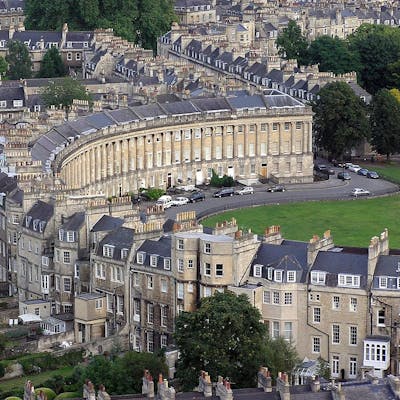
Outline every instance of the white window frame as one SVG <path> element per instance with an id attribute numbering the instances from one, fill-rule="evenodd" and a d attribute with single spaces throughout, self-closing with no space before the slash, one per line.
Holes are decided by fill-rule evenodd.
<path id="1" fill-rule="evenodd" d="M 388 277 L 386 276 L 379 276 L 378 281 L 379 279 L 379 288 L 382 289 L 387 289 L 388 287 Z"/>
<path id="2" fill-rule="evenodd" d="M 138 264 L 144 264 L 145 257 L 145 253 L 143 252 L 138 252 L 136 256 L 136 260 Z"/>
<path id="3" fill-rule="evenodd" d="M 296 282 L 296 271 L 287 271 L 287 282 Z"/>
<path id="4" fill-rule="evenodd" d="M 357 346 L 358 340 L 358 327 L 356 326 L 349 326 L 349 345 L 352 346 Z"/>
<path id="5" fill-rule="evenodd" d="M 311 271 L 311 284 L 318 285 L 325 285 L 326 279 L 326 272 L 322 271 Z"/>
<path id="6" fill-rule="evenodd" d="M 164 258 L 164 269 L 167 270 L 171 270 L 171 259 L 169 258 Z"/>
<path id="7" fill-rule="evenodd" d="M 157 255 L 151 255 L 150 258 L 150 266 L 153 267 L 157 267 L 158 258 Z"/>
<path id="8" fill-rule="evenodd" d="M 319 307 L 313 307 L 313 323 L 320 323 L 321 321 L 321 308 Z"/>
<path id="9" fill-rule="evenodd" d="M 107 244 L 103 246 L 103 256 L 109 258 L 113 258 L 114 250 L 115 246 Z"/>
<path id="10" fill-rule="evenodd" d="M 360 286 L 360 276 L 358 275 L 342 274 L 338 274 L 338 287 L 346 287 L 359 288 Z"/>
<path id="11" fill-rule="evenodd" d="M 312 337 L 312 353 L 317 354 L 319 354 L 321 351 L 321 338 L 319 336 L 316 336 Z"/>
<path id="12" fill-rule="evenodd" d="M 275 270 L 274 273 L 274 281 L 277 282 L 282 282 L 283 276 L 283 270 Z"/>
<path id="13" fill-rule="evenodd" d="M 271 304 L 271 292 L 267 290 L 264 290 L 263 293 L 263 304 Z"/>
<path id="14" fill-rule="evenodd" d="M 350 297 L 349 302 L 349 308 L 350 312 L 357 312 L 358 304 L 358 299 L 355 297 Z"/>
<path id="15" fill-rule="evenodd" d="M 260 264 L 255 264 L 253 267 L 253 271 L 254 277 L 261 277 L 262 275 L 262 267 L 264 267 Z"/>
<path id="16" fill-rule="evenodd" d="M 340 344 L 340 325 L 338 324 L 332 324 L 332 341 L 331 339 L 332 344 L 337 345 L 335 344 Z"/>

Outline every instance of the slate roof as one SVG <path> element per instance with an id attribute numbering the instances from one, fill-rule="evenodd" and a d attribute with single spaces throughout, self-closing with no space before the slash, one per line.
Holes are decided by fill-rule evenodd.
<path id="1" fill-rule="evenodd" d="M 24 223 L 24 227 L 32 231 L 40 232 L 44 232 L 46 226 L 49 221 L 52 217 L 54 212 L 54 207 L 52 204 L 46 203 L 40 200 L 38 200 L 25 215 Z M 35 225 L 42 223 L 41 227 Z"/>
<path id="2" fill-rule="evenodd" d="M 4 193 L 7 194 L 17 188 L 17 182 L 15 178 L 13 177 L 9 177 L 6 173 L 0 172 L 0 193 Z"/>
<path id="3" fill-rule="evenodd" d="M 229 112 L 236 109 L 263 108 L 291 108 L 304 107 L 304 104 L 288 95 L 276 90 L 268 90 L 265 95 L 227 97 L 208 97 L 165 103 L 154 103 L 130 107 L 125 109 L 107 110 L 76 119 L 55 127 L 39 138 L 33 145 L 31 149 L 31 155 L 34 160 L 41 160 L 45 171 L 49 169 L 52 161 L 62 149 L 78 137 L 94 133 L 103 128 L 115 125 L 121 125 L 133 122 L 177 115 L 222 112 Z M 201 90 L 196 84 L 193 92 Z"/>
<path id="4" fill-rule="evenodd" d="M 113 255 L 112 259 L 117 260 L 121 260 L 121 249 L 131 249 L 134 239 L 134 230 L 129 228 L 119 227 L 108 234 L 101 240 L 97 249 L 97 256 L 103 256 L 103 247 L 106 245 L 110 245 L 114 247 Z"/>
<path id="5" fill-rule="evenodd" d="M 171 258 L 171 240 L 172 240 L 170 236 L 164 236 L 157 240 L 145 240 L 142 244 L 137 251 L 140 252 L 144 252 L 145 254 L 143 265 L 148 266 L 152 268 L 164 269 L 164 258 Z M 155 255 L 159 256 L 157 260 L 157 267 L 150 266 L 150 255 Z"/>
<path id="6" fill-rule="evenodd" d="M 68 220 L 63 224 L 59 227 L 65 231 L 73 231 L 75 232 L 79 230 L 83 224 L 85 220 L 85 213 L 83 212 L 79 212 L 75 213 L 70 217 L 69 216 Z"/>
<path id="7" fill-rule="evenodd" d="M 378 259 L 375 269 L 374 276 L 387 276 L 400 277 L 400 255 L 381 255 Z"/>
<path id="8" fill-rule="evenodd" d="M 296 271 L 296 281 L 303 283 L 306 281 L 307 271 L 307 243 L 302 242 L 288 241 L 284 240 L 280 245 L 264 243 L 261 244 L 251 265 L 259 264 L 264 266 L 262 273 L 262 278 L 267 278 L 267 267 L 274 267 L 275 269 L 279 269 L 287 271 L 292 270 Z M 251 276 L 253 273 L 253 267 L 251 270 Z"/>
<path id="9" fill-rule="evenodd" d="M 124 220 L 120 218 L 110 216 L 106 215 L 103 215 L 96 223 L 92 228 L 90 232 L 111 231 L 122 226 L 124 222 Z"/>

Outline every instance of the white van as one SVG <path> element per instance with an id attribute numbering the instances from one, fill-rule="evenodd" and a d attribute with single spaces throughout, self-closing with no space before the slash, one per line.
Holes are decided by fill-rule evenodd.
<path id="1" fill-rule="evenodd" d="M 173 201 L 171 196 L 169 195 L 163 195 L 157 200 L 156 204 L 159 205 L 163 206 L 164 209 L 169 208 L 173 205 Z"/>

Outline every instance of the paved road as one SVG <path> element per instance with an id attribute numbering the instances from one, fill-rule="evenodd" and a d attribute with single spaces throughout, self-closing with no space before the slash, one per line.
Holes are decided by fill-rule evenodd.
<path id="1" fill-rule="evenodd" d="M 342 181 L 337 179 L 336 175 L 331 175 L 329 180 L 307 184 L 296 184 L 286 185 L 286 191 L 273 193 L 266 192 L 267 185 L 258 185 L 254 187 L 255 191 L 253 195 L 238 196 L 219 198 L 213 198 L 212 195 L 216 189 L 204 191 L 207 197 L 205 201 L 178 207 L 173 207 L 165 211 L 168 218 L 174 218 L 177 212 L 189 210 L 195 210 L 199 218 L 226 210 L 241 208 L 257 205 L 286 203 L 291 202 L 318 200 L 351 199 L 355 201 L 361 201 L 365 199 L 364 197 L 355 199 L 350 196 L 351 191 L 354 187 L 368 189 L 371 193 L 370 197 L 382 195 L 399 191 L 399 186 L 381 179 L 369 179 L 350 172 L 352 179 L 349 181 Z M 335 173 L 342 171 L 342 168 L 334 168 Z"/>

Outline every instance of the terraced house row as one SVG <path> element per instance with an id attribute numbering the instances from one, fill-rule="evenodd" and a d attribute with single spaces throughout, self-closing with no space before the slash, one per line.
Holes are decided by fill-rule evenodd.
<path id="1" fill-rule="evenodd" d="M 84 193 L 103 193 L 107 196 L 136 191 L 142 187 L 154 187 L 167 188 L 181 182 L 204 184 L 210 180 L 213 168 L 219 175 L 227 174 L 235 179 L 254 180 L 273 177 L 279 182 L 312 182 L 313 157 L 312 152 L 312 112 L 310 107 L 278 91 L 268 91 L 263 95 L 246 95 L 215 98 L 203 98 L 167 103 L 159 103 L 101 112 L 55 127 L 36 141 L 31 152 L 33 159 L 42 162 L 45 172 L 54 172 L 66 189 Z"/>

